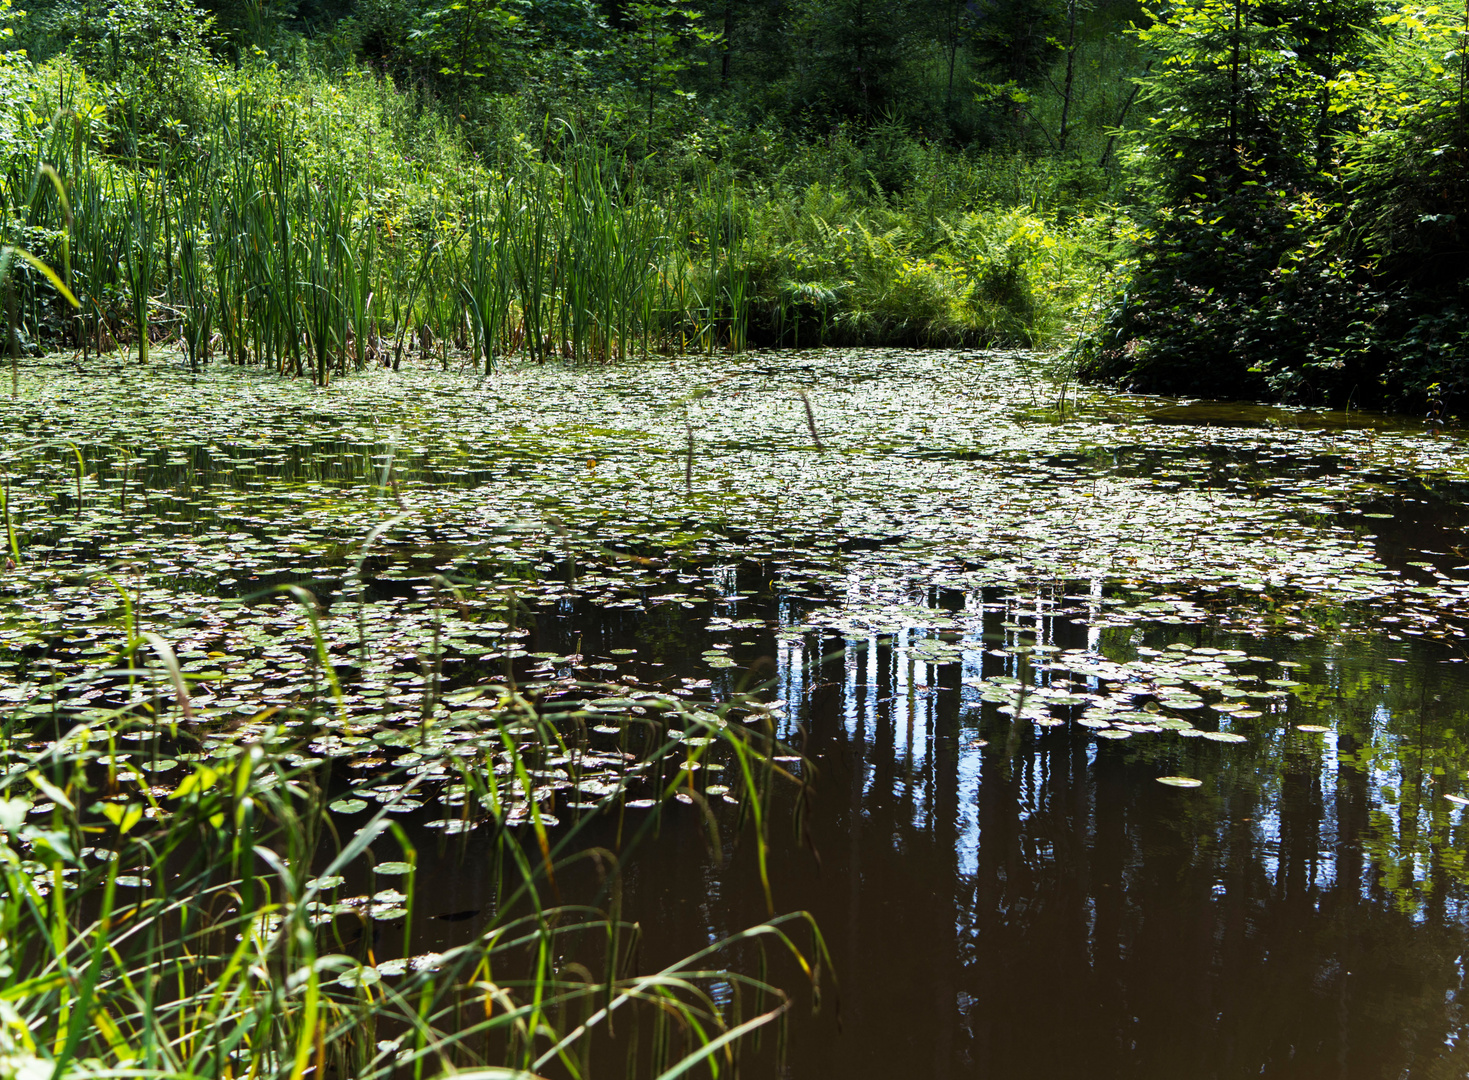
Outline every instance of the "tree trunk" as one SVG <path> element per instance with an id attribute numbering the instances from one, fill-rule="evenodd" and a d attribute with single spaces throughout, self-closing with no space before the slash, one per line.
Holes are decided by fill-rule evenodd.
<path id="1" fill-rule="evenodd" d="M 1066 70 L 1062 94 L 1062 107 L 1057 144 L 1060 152 L 1064 154 L 1069 131 L 1068 122 L 1073 90 L 1077 7 L 1077 0 L 1068 0 L 1068 37 L 1066 58 Z"/>
<path id="2" fill-rule="evenodd" d="M 722 88 L 727 88 L 729 83 L 731 62 L 731 44 L 734 20 L 734 0 L 725 0 L 720 82 Z"/>

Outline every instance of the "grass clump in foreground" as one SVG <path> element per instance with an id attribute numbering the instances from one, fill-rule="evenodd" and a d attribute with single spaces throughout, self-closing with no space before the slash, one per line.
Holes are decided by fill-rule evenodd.
<path id="1" fill-rule="evenodd" d="M 541 703 L 504 686 L 463 692 L 450 721 L 375 732 L 369 745 L 413 755 L 398 772 L 396 794 L 355 831 L 341 831 L 344 818 L 363 813 L 362 800 L 328 802 L 332 747 L 363 734 L 320 710 L 291 715 L 266 710 L 238 732 L 211 731 L 209 716 L 191 707 L 185 677 L 164 641 L 130 632 L 120 667 L 91 673 L 87 686 L 128 700 L 114 707 L 83 706 L 43 744 L 11 722 L 1 752 L 7 765 L 0 817 L 0 1068 L 5 1076 L 345 1077 L 586 1075 L 594 1059 L 622 1058 L 630 1075 L 682 1075 L 699 1064 L 738 1067 L 744 1036 L 782 1018 L 792 999 L 762 978 L 714 968 L 718 957 L 762 955 L 768 943 L 788 949 L 819 990 L 825 947 L 806 914 L 780 916 L 655 972 L 636 971 L 638 927 L 620 918 L 617 857 L 577 844 L 582 825 L 601 815 L 618 815 L 620 836 L 653 828 L 664 802 L 680 791 L 715 820 L 694 777 L 704 756 L 727 753 L 743 820 L 752 817 L 764 868 L 763 794 L 782 772 L 767 712 L 699 711 L 669 697 L 649 696 L 619 718 L 597 713 L 603 731 L 617 725 L 616 752 L 595 749 L 581 702 Z M 436 953 L 415 952 L 418 851 L 389 813 L 432 789 L 446 809 L 445 845 L 477 828 L 493 829 L 492 900 L 484 928 L 463 943 Z M 603 867 L 605 908 L 570 902 L 556 882 L 588 859 Z M 581 779 L 613 757 L 624 764 L 616 781 Z M 790 935 L 799 922 L 811 928 L 811 950 L 803 954 Z M 635 785 L 655 797 L 646 811 L 626 806 Z M 576 824 L 552 832 L 557 799 Z M 546 783 L 551 758 L 564 763 L 566 781 Z M 734 992 L 722 1008 L 711 991 L 716 980 Z M 172 768 L 180 781 L 157 783 Z"/>

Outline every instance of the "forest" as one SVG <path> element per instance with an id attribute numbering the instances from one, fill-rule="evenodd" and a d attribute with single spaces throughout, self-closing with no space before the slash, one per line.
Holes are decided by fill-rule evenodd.
<path id="1" fill-rule="evenodd" d="M 3 212 L 7 243 L 65 271 L 79 305 L 68 310 L 28 263 L 12 265 L 7 326 L 17 349 L 181 341 L 195 364 L 216 358 L 326 376 L 434 342 L 491 366 L 500 354 L 586 358 L 763 345 L 1027 346 L 1051 350 L 1077 376 L 1156 392 L 1448 414 L 1465 391 L 1460 211 L 1469 100 L 1469 15 L 1442 8 L 1360 2 L 1130 4 L 1029 0 L 652 3 L 504 0 L 255 3 L 46 2 L 4 10 Z M 289 302 L 272 284 L 301 274 L 312 287 Z M 283 241 L 252 258 L 236 242 L 250 234 Z"/>

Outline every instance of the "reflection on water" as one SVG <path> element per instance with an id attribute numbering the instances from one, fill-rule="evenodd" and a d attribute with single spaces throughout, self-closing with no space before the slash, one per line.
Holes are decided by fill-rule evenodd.
<path id="1" fill-rule="evenodd" d="M 319 708 L 318 652 L 295 607 L 261 599 L 288 582 L 309 587 L 356 732 L 306 744 L 304 753 L 347 757 L 333 784 L 379 800 L 393 776 L 377 746 L 406 749 L 403 728 L 458 721 L 446 692 L 511 677 L 560 695 L 587 681 L 724 700 L 743 686 L 784 702 L 784 737 L 808 754 L 811 804 L 771 806 L 775 904 L 814 911 L 838 965 L 841 1007 L 792 1016 L 787 1076 L 799 1080 L 915 1073 L 933 1077 L 1462 1076 L 1465 776 L 1469 769 L 1463 642 L 1469 622 L 1463 438 L 1384 418 L 1174 403 L 1088 389 L 1064 417 L 1039 403 L 1025 357 L 876 351 L 725 358 L 589 369 L 513 367 L 474 385 L 452 372 L 377 373 L 318 391 L 226 368 L 181 380 L 162 368 L 82 378 L 61 360 L 34 364 L 5 416 L 7 541 L 18 565 L 0 580 L 0 700 L 12 725 L 142 706 L 130 677 L 111 672 L 126 619 L 167 638 L 214 733 L 257 738 L 259 708 Z M 716 852 L 695 806 L 667 805 L 655 838 L 627 852 L 620 903 L 645 929 L 636 964 L 644 972 L 767 917 L 751 844 L 725 803 Z M 426 890 L 415 949 L 463 941 L 503 911 L 488 819 L 448 842 L 426 782 L 424 805 L 396 820 L 414 828 Z M 655 810 L 598 818 L 577 842 L 617 849 Z M 568 904 L 598 895 L 609 864 L 585 860 L 557 873 Z M 808 390 L 824 443 L 809 440 Z M 768 1043 L 746 1074 L 770 1074 Z M 801 985 L 772 955 L 773 981 Z"/>
<path id="2" fill-rule="evenodd" d="M 722 616 L 770 615 L 775 631 L 751 632 L 731 652 L 747 666 L 774 659 L 774 695 L 787 701 L 789 736 L 803 743 L 819 774 L 806 844 L 777 828 L 773 876 L 778 906 L 813 910 L 832 948 L 841 981 L 840 1012 L 796 1017 L 789 1046 L 789 1077 L 876 1076 L 918 1070 L 929 1076 L 1422 1076 L 1463 1075 L 1464 840 L 1465 686 L 1460 658 L 1430 648 L 1227 639 L 1196 628 L 1104 632 L 1085 623 L 1060 595 L 1017 598 L 933 591 L 913 600 L 957 610 L 965 627 L 957 663 L 925 663 L 918 634 L 864 638 L 778 632 L 801 618 L 795 601 L 725 600 Z M 1242 667 L 1285 659 L 1304 685 L 1241 722 L 1249 741 L 1223 744 L 1166 730 L 1107 740 L 1077 723 L 1013 722 L 998 700 L 983 701 L 986 677 L 1022 674 L 1035 695 L 1057 682 L 1069 697 L 1110 689 L 1105 678 L 1077 678 L 1044 660 L 1088 647 L 1125 663 L 1170 646 L 1253 655 Z M 649 964 L 676 957 L 762 918 L 765 907 L 748 845 L 717 867 L 689 809 L 631 859 L 624 909 L 645 926 Z M 542 619 L 541 640 L 581 634 L 590 652 L 636 643 L 640 656 L 673 662 L 711 636 L 699 622 L 605 617 L 592 609 Z M 1234 703 L 1206 686 L 1194 722 Z M 1165 774 L 1198 778 L 1202 787 L 1182 790 L 1156 783 Z M 1040 715 L 1064 720 L 1079 710 L 1063 704 Z M 1133 668 L 1115 668 L 1114 694 Z"/>

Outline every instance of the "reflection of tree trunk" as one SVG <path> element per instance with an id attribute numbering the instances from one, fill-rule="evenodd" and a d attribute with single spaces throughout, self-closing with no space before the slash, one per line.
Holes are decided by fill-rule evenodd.
<path id="1" fill-rule="evenodd" d="M 1437 717 L 1429 715 L 1432 705 L 1429 695 L 1428 681 L 1425 677 L 1419 707 L 1419 733 L 1417 753 L 1412 756 L 1417 763 L 1414 787 L 1414 834 L 1425 838 L 1428 846 L 1428 869 L 1424 887 L 1424 922 L 1431 926 L 1447 926 L 1446 893 L 1450 883 L 1450 873 L 1444 862 L 1442 845 L 1443 831 L 1436 825 L 1441 816 L 1436 813 L 1431 801 L 1436 786 L 1431 780 L 1425 759 L 1434 749 L 1428 745 L 1429 732 L 1435 732 L 1433 738 L 1436 743 L 1440 722 Z M 1420 815 L 1425 821 L 1420 829 L 1418 821 Z"/>
<path id="2" fill-rule="evenodd" d="M 1322 817 L 1319 770 L 1313 755 L 1304 750 L 1293 750 L 1286 754 L 1279 805 L 1280 823 L 1278 893 L 1288 911 L 1299 914 L 1303 906 L 1310 909 L 1310 894 L 1314 880 Z"/>
<path id="3" fill-rule="evenodd" d="M 846 657 L 849 707 L 853 714 L 843 731 L 847 738 L 849 781 L 847 814 L 848 858 L 847 966 L 849 970 L 859 970 L 862 960 L 861 906 L 863 794 L 866 776 L 866 718 L 871 692 L 866 680 L 866 669 L 871 660 L 868 650 L 848 650 Z M 844 989 L 847 1004 L 855 1015 L 862 1015 L 861 981 L 854 979 Z"/>
<path id="4" fill-rule="evenodd" d="M 1254 937 L 1253 916 L 1257 910 L 1268 907 L 1267 885 L 1260 852 L 1255 844 L 1254 821 L 1262 809 L 1262 799 L 1258 791 L 1234 791 L 1225 798 L 1218 830 L 1222 865 L 1218 879 L 1222 883 L 1226 898 L 1217 934 L 1215 986 L 1220 995 L 1219 1012 L 1235 1016 L 1242 1007 L 1241 997 L 1257 990 L 1253 983 L 1260 975 L 1261 963 Z M 1220 1073 L 1231 1073 L 1237 1070 L 1237 1061 L 1220 1061 Z M 1222 1043 L 1225 1048 L 1232 1049 L 1240 1044 L 1241 1039 L 1233 1038 Z"/>
<path id="5" fill-rule="evenodd" d="M 1088 732 L 1069 723 L 1066 728 L 1053 729 L 1045 741 L 1051 750 L 1047 774 L 1051 779 L 1044 804 L 1053 846 L 1057 891 L 1053 921 L 1063 963 L 1070 974 L 1067 983 L 1074 1013 L 1086 1021 L 1076 1033 L 1077 1040 L 1098 1041 L 1106 1037 L 1105 1030 L 1095 1026 L 1095 1011 L 1087 1004 L 1099 999 L 1091 966 L 1089 911 L 1093 894 L 1091 835 L 1093 794 L 1088 753 L 1094 741 Z M 1089 631 L 1084 624 L 1052 616 L 1049 642 L 1062 649 L 1087 649 Z"/>
<path id="6" fill-rule="evenodd" d="M 1127 1004 L 1124 958 L 1127 947 L 1125 931 L 1125 871 L 1128 854 L 1128 843 L 1125 811 L 1128 795 L 1124 767 L 1115 754 L 1099 753 L 1093 765 L 1096 778 L 1095 796 L 1091 808 L 1094 842 L 1093 873 L 1095 909 L 1092 949 L 1096 999 L 1104 1003 L 1099 1011 L 1099 1027 L 1110 1038 L 1124 1038 Z"/>
<path id="7" fill-rule="evenodd" d="M 979 780 L 975 794 L 974 811 L 978 834 L 972 895 L 973 913 L 969 932 L 974 950 L 969 962 L 981 973 L 1004 972 L 997 946 L 1004 931 L 1001 904 L 1000 829 L 996 819 L 995 798 L 1004 782 L 1004 763 L 996 753 L 982 753 L 979 758 Z M 988 1064 L 1002 1055 L 1012 1037 L 1006 1028 L 1001 1010 L 1006 1002 L 1006 990 L 991 976 L 982 975 L 967 982 L 974 996 L 971 1008 L 972 1058 L 980 1075 L 989 1073 Z M 985 641 L 1003 637 L 1004 615 L 995 607 L 1004 594 L 998 588 L 981 589 L 976 599 L 983 608 L 980 631 Z M 1000 673 L 1000 664 L 987 651 L 981 655 L 979 676 L 986 677 Z"/>
<path id="8" fill-rule="evenodd" d="M 865 806 L 868 813 L 892 813 L 898 790 L 898 756 L 896 715 L 901 703 L 895 698 L 896 655 L 889 639 L 879 639 L 879 643 L 869 651 L 871 660 L 869 693 L 873 696 L 868 712 L 873 734 L 868 756 L 872 777 L 866 793 Z"/>
<path id="9" fill-rule="evenodd" d="M 842 638 L 817 635 L 813 640 L 814 652 L 806 654 L 814 657 L 808 693 L 808 730 L 802 749 L 813 758 L 824 755 L 828 745 L 839 737 L 842 721 L 844 666 L 847 655 Z"/>
<path id="10" fill-rule="evenodd" d="M 1357 910 L 1365 887 L 1363 841 L 1369 821 L 1370 797 L 1367 773 L 1353 761 L 1363 748 L 1344 723 L 1337 735 L 1337 773 L 1335 799 L 1336 821 L 1336 846 L 1334 854 L 1336 876 L 1332 891 L 1333 908 L 1341 950 L 1337 962 L 1337 1062 L 1340 1076 L 1348 1077 L 1352 1029 L 1351 971 L 1357 966 Z"/>
<path id="11" fill-rule="evenodd" d="M 1021 828 L 1017 784 L 1005 762 L 997 753 L 982 756 L 977 811 L 980 836 L 976 868 L 974 925 L 972 935 L 977 950 L 973 961 L 981 970 L 1007 976 L 1010 957 L 1005 943 L 1024 930 L 1016 924 L 1016 895 L 1023 892 L 1016 839 Z M 980 983 L 984 997 L 975 1005 L 975 1059 L 984 1074 L 991 1062 L 1002 1062 L 1013 1055 L 1013 1035 L 1004 1020 L 1014 1007 L 1012 996 L 1016 989 L 996 982 L 993 977 Z"/>
<path id="12" fill-rule="evenodd" d="M 955 935 L 960 921 L 956 892 L 959 880 L 958 824 L 960 811 L 958 802 L 959 722 L 961 664 L 951 664 L 938 667 L 938 687 L 930 736 L 930 758 L 933 770 L 933 847 L 944 870 L 934 887 L 941 889 L 935 930 L 943 951 L 934 976 L 934 1003 L 938 1032 L 935 1039 L 933 1065 L 928 1074 L 938 1080 L 952 1076 L 959 1016 L 958 980 L 962 977 L 962 959 Z"/>

